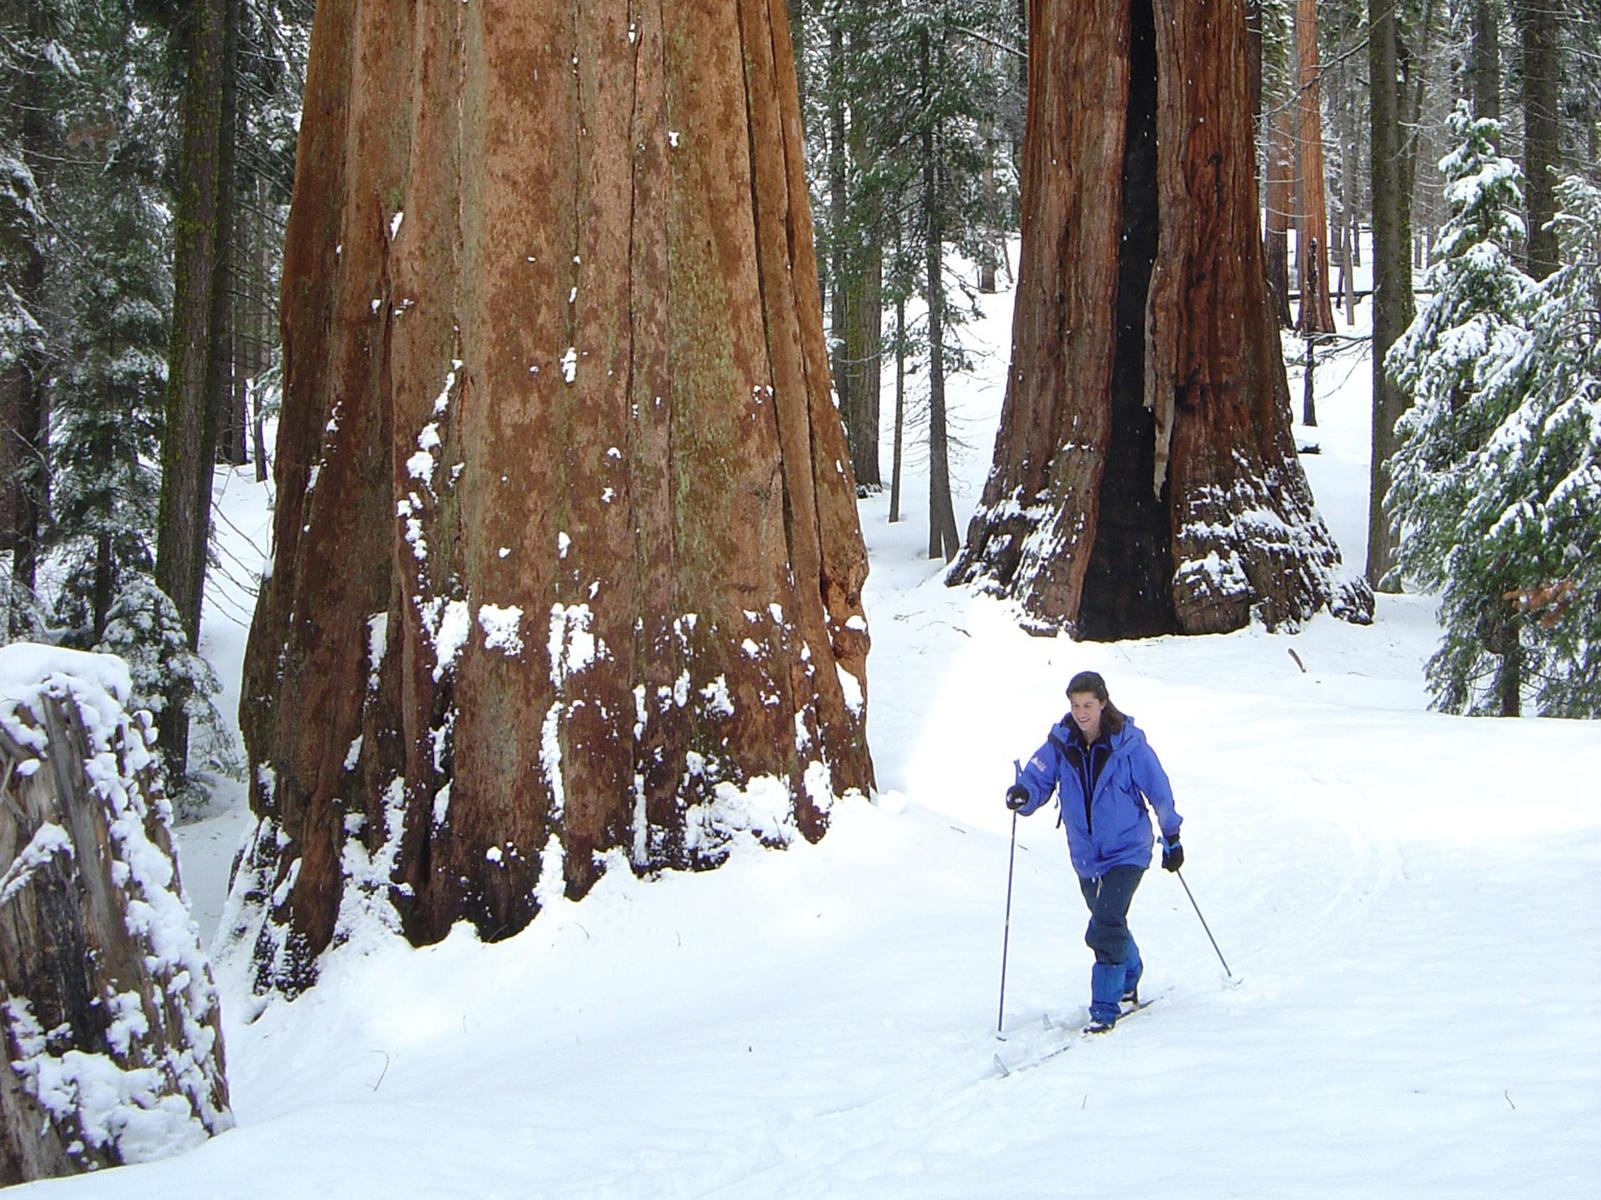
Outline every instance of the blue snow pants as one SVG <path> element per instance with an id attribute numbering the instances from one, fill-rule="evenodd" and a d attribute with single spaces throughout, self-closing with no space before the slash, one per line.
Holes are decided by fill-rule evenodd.
<path id="1" fill-rule="evenodd" d="M 1111 867 L 1099 878 L 1080 878 L 1080 887 L 1091 914 L 1084 940 L 1094 953 L 1095 962 L 1092 968 L 1090 1013 L 1093 1018 L 1109 1022 L 1117 1019 L 1121 999 L 1137 985 L 1142 973 L 1142 963 L 1137 946 L 1128 928 L 1127 915 L 1134 894 L 1146 868 L 1128 865 Z"/>

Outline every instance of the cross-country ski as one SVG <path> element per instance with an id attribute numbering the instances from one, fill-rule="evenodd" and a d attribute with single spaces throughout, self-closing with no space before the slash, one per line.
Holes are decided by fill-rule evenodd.
<path id="1" fill-rule="evenodd" d="M 1092 1018 L 1086 1013 L 1083 1018 L 1076 1021 L 1060 1020 L 1046 1016 L 1043 1021 L 1044 1037 L 1018 1038 L 1015 1044 L 996 1050 L 992 1060 L 994 1075 L 1004 1077 L 1036 1068 L 1068 1051 L 1081 1041 L 1098 1037 L 1101 1033 L 1091 1031 Z M 1109 1033 L 1124 1021 L 1155 1004 L 1160 997 L 1154 995 L 1122 1007 L 1116 1025 L 1107 1025 L 1102 1032 Z"/>

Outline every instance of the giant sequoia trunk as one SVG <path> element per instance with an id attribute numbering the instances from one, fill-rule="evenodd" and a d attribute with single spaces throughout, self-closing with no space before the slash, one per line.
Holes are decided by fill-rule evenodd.
<path id="1" fill-rule="evenodd" d="M 1257 617 L 1270 625 L 1294 623 L 1325 607 L 1358 620 L 1371 615 L 1371 596 L 1360 582 L 1337 580 L 1338 554 L 1313 504 L 1290 437 L 1287 387 L 1268 299 L 1258 236 L 1244 16 L 1241 0 L 1042 1 L 1031 7 L 1029 117 L 1025 151 L 1023 246 L 1009 384 L 991 475 L 952 582 L 973 581 L 1019 602 L 1032 625 L 1097 638 L 1234 629 Z"/>
<path id="2" fill-rule="evenodd" d="M 257 928 L 258 984 L 292 990 L 313 978 L 316 955 L 363 920 L 387 920 L 421 943 L 467 919 L 488 939 L 515 933 L 553 898 L 582 896 L 611 857 L 639 870 L 716 864 L 741 828 L 772 842 L 822 835 L 833 800 L 873 781 L 864 736 L 864 558 L 843 434 L 830 397 L 787 18 L 771 0 L 638 7 L 621 1 L 562 7 L 522 0 L 412 7 L 393 0 L 328 0 L 316 13 L 284 278 L 286 385 L 279 449 L 275 568 L 257 606 L 242 709 L 259 824 L 235 884 L 236 936 Z"/>

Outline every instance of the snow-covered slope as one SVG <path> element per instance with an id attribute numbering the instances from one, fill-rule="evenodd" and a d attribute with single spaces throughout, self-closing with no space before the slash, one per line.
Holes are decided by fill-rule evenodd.
<path id="1" fill-rule="evenodd" d="M 881 802 L 842 807 L 822 844 L 771 854 L 747 849 L 721 871 L 642 883 L 617 870 L 585 902 L 549 911 L 521 936 L 487 948 L 461 932 L 435 948 L 335 954 L 316 989 L 293 1003 L 254 1004 L 235 962 L 221 972 L 237 1129 L 178 1159 L 20 1191 L 62 1197 L 539 1197 L 1532 1196 L 1592 1194 L 1601 1159 L 1601 817 L 1601 733 L 1592 723 L 1471 721 L 1429 713 L 1420 668 L 1436 640 L 1430 601 L 1383 596 L 1370 629 L 1320 619 L 1295 637 L 1262 634 L 1098 645 L 1023 636 L 999 604 L 947 588 L 923 556 L 926 482 L 920 464 L 907 482 L 909 522 L 887 526 L 887 497 L 861 504 L 871 550 L 869 712 Z M 1128 1025 L 1011 1079 L 991 1078 L 1011 819 L 1000 803 L 1013 767 L 1063 710 L 1067 677 L 1097 668 L 1164 758 L 1184 817 L 1188 881 L 1239 983 L 1230 985 L 1177 879 L 1151 871 L 1131 911 L 1157 1005 Z M 1045 811 L 1019 825 L 1005 1022 L 1014 1047 L 1038 1042 L 1042 1015 L 1079 1021 L 1089 988 L 1083 911 L 1060 834 Z M 1365 534 L 1367 366 L 1353 361 L 1327 368 L 1309 473 L 1332 530 L 1358 566 Z M 970 451 L 955 467 L 963 527 L 989 462 L 1010 320 L 1003 297 L 970 335 L 992 352 L 955 396 Z M 187 830 L 185 874 L 203 922 L 215 922 L 238 813 Z"/>

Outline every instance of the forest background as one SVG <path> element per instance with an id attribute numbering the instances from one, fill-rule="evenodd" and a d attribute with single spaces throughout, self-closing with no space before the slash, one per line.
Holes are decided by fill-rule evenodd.
<path id="1" fill-rule="evenodd" d="M 218 687 L 196 646 L 207 562 L 214 558 L 213 463 L 250 464 L 265 480 L 282 383 L 278 288 L 313 5 L 295 2 L 97 3 L 7 3 L 4 13 L 0 295 L 0 545 L 9 553 L 6 636 L 119 652 L 134 664 L 142 703 L 158 715 L 174 790 L 190 809 L 204 803 L 193 771 L 238 771 L 242 758 L 210 702 Z M 961 543 L 950 502 L 945 379 L 965 366 L 962 325 L 1011 266 L 1001 248 L 1017 229 L 1028 63 L 1026 5 L 996 0 L 880 4 L 801 0 L 790 9 L 830 365 L 858 487 L 889 489 L 891 520 L 926 506 L 930 554 L 953 558 Z M 1557 185 L 1566 174 L 1597 182 L 1599 18 L 1590 1 L 1415 0 L 1375 3 L 1247 3 L 1265 257 L 1280 322 L 1304 336 L 1304 361 L 1314 368 L 1353 352 L 1337 312 L 1354 304 L 1365 230 L 1375 231 L 1376 274 L 1412 281 L 1438 255 L 1451 208 L 1438 162 L 1458 145 L 1448 120 L 1458 103 L 1499 122 L 1494 143 L 1526 181 L 1509 203 L 1520 225 L 1501 235 L 1515 267 L 1537 281 L 1558 268 Z M 1410 285 L 1376 313 L 1376 424 L 1369 582 L 1397 587 L 1392 520 L 1382 503 L 1404 395 L 1382 368 L 1383 354 L 1408 326 L 1418 302 Z M 1580 592 L 1570 570 L 1539 578 L 1501 566 L 1541 617 L 1564 610 Z M 1456 710 L 1490 703 L 1466 681 L 1485 666 L 1440 667 L 1439 698 Z M 1419 586 L 1443 587 L 1443 562 L 1460 529 L 1410 570 Z M 930 463 L 930 494 L 913 500 L 900 492 L 906 456 Z M 1502 680 L 1493 707 L 1515 713 L 1539 685 Z M 1594 713 L 1594 696 L 1555 703 L 1549 711 Z M 970 276 L 949 267 L 953 255 L 975 265 Z M 1447 630 L 1486 619 L 1458 614 Z M 1506 640 L 1481 628 L 1467 641 Z M 1572 255 L 1594 252 L 1576 235 Z"/>

